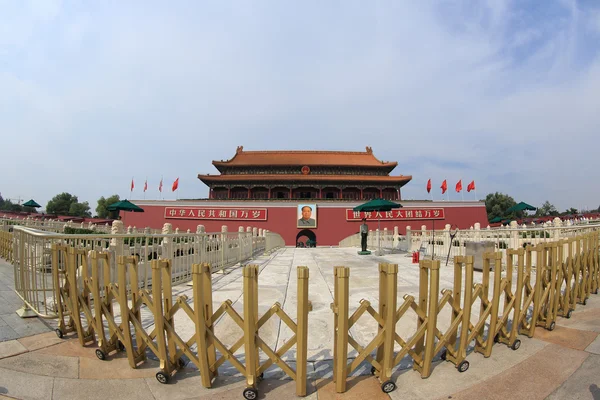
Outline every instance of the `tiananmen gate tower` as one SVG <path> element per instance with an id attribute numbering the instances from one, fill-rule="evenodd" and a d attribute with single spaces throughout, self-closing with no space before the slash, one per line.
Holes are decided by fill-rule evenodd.
<path id="1" fill-rule="evenodd" d="M 402 235 L 408 226 L 417 231 L 424 224 L 429 230 L 435 222 L 435 229 L 442 229 L 446 223 L 464 230 L 477 222 L 485 224 L 487 220 L 485 203 L 477 201 L 430 201 L 402 200 L 402 187 L 411 181 L 412 175 L 389 175 L 399 163 L 378 160 L 369 146 L 364 152 L 336 151 L 246 151 L 240 145 L 231 159 L 211 162 L 220 174 L 199 174 L 198 179 L 209 187 L 209 198 L 192 200 L 132 200 L 135 204 L 143 208 L 145 213 L 124 213 L 123 220 L 126 226 L 161 228 L 164 223 L 171 223 L 174 229 L 196 231 L 197 225 L 204 225 L 206 232 L 220 232 L 223 225 L 227 225 L 230 232 L 250 226 L 265 229 L 280 234 L 289 247 L 307 239 L 325 246 L 338 245 L 341 240 L 357 232 L 363 216 L 367 218 L 370 229 L 375 230 L 380 219 L 381 229 L 398 227 Z M 376 197 L 399 202 L 403 208 L 381 213 L 358 213 L 351 211 L 354 207 Z"/>

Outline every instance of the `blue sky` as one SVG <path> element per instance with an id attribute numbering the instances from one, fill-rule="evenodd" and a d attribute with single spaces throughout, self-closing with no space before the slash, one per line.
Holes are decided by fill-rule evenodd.
<path id="1" fill-rule="evenodd" d="M 239 144 L 247 150 L 311 149 L 362 151 L 370 145 L 378 158 L 400 163 L 392 174 L 412 175 L 414 180 L 402 190 L 406 199 L 429 198 L 425 190 L 427 179 L 432 178 L 434 199 L 442 199 L 439 187 L 445 178 L 451 188 L 461 178 L 464 186 L 475 179 L 479 198 L 497 190 L 537 206 L 549 199 L 560 211 L 570 207 L 597 208 L 600 204 L 598 133 L 600 129 L 600 3 L 595 1 L 540 0 L 360 1 L 244 1 L 200 2 L 118 1 L 0 0 L 0 144 L 2 148 L 0 192 L 5 198 L 35 199 L 44 205 L 55 195 L 65 190 L 96 207 L 97 198 L 115 193 L 128 198 L 132 175 L 137 186 L 131 198 L 143 198 L 143 182 L 148 177 L 147 199 L 158 198 L 158 181 L 164 176 L 164 199 L 176 198 L 169 186 L 179 176 L 178 198 L 206 198 L 208 189 L 197 179 L 197 173 L 217 173 L 210 161 L 231 158 Z M 451 190 L 450 199 L 462 199 Z"/>

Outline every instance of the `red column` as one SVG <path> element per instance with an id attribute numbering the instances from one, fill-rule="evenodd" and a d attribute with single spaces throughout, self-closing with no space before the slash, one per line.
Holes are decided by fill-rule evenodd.
<path id="1" fill-rule="evenodd" d="M 251 190 L 252 189 L 248 188 L 248 199 L 251 199 Z"/>
<path id="2" fill-rule="evenodd" d="M 364 199 L 363 190 L 361 187 L 360 192 L 360 200 L 363 200 Z"/>
<path id="3" fill-rule="evenodd" d="M 340 188 L 339 197 L 341 200 L 343 197 L 343 190 L 344 189 Z"/>
<path id="4" fill-rule="evenodd" d="M 228 188 L 228 199 L 231 199 L 231 188 Z"/>
<path id="5" fill-rule="evenodd" d="M 322 193 L 322 187 L 320 187 L 319 190 L 319 198 L 321 199 L 323 198 Z"/>
<path id="6" fill-rule="evenodd" d="M 382 198 L 383 197 L 382 194 L 382 190 L 380 187 L 379 192 L 379 197 Z"/>
<path id="7" fill-rule="evenodd" d="M 290 186 L 289 193 L 289 197 L 291 200 L 292 196 L 292 189 Z"/>
<path id="8" fill-rule="evenodd" d="M 271 194 L 271 189 L 269 186 L 268 191 L 268 199 L 271 199 L 272 193 Z"/>

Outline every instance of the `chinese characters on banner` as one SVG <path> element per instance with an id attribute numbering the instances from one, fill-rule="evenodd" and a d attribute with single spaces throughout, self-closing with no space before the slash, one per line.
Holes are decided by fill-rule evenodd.
<path id="1" fill-rule="evenodd" d="M 184 207 L 165 207 L 165 218 L 170 219 L 185 219 L 208 220 L 242 220 L 267 221 L 267 208 L 212 208 Z"/>
<path id="2" fill-rule="evenodd" d="M 363 218 L 370 220 L 418 220 L 445 219 L 444 208 L 413 208 L 415 209 L 407 208 L 403 208 L 401 209 L 395 209 L 390 211 L 372 212 L 356 212 L 351 209 L 346 209 L 346 219 L 349 221 L 359 221 Z"/>

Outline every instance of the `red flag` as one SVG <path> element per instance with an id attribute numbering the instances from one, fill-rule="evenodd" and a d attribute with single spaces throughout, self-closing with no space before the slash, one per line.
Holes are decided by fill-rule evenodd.
<path id="1" fill-rule="evenodd" d="M 441 186 L 442 192 L 443 195 L 446 192 L 447 188 L 447 182 L 448 181 L 444 180 Z"/>
<path id="2" fill-rule="evenodd" d="M 462 180 L 459 180 L 456 185 L 455 189 L 457 193 L 461 191 L 462 189 Z"/>
<path id="3" fill-rule="evenodd" d="M 147 180 L 145 181 L 144 190 L 142 191 L 146 192 L 148 187 Z"/>
<path id="4" fill-rule="evenodd" d="M 130 191 L 133 191 L 134 189 L 134 180 L 132 179 L 131 183 L 131 187 Z"/>
<path id="5" fill-rule="evenodd" d="M 431 189 L 432 185 L 431 187 L 431 179 L 429 179 L 427 183 L 427 192 L 430 193 Z"/>
<path id="6" fill-rule="evenodd" d="M 475 190 L 475 184 L 474 180 L 468 185 L 467 190 L 469 193 L 471 190 Z"/>
<path id="7" fill-rule="evenodd" d="M 172 191 L 173 191 L 177 190 L 178 186 L 178 184 L 179 178 L 177 178 L 174 182 L 172 187 Z"/>
<path id="8" fill-rule="evenodd" d="M 159 192 L 162 192 L 163 181 L 162 177 L 159 185 Z"/>

